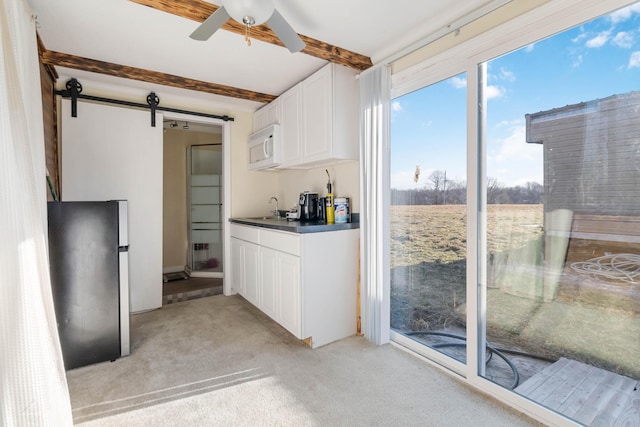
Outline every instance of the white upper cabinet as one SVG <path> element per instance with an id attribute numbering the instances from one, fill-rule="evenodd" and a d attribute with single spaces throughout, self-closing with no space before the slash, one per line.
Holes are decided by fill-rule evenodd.
<path id="1" fill-rule="evenodd" d="M 280 124 L 280 119 L 281 115 L 280 108 L 280 98 L 277 99 L 266 105 L 261 108 L 254 113 L 253 118 L 253 132 L 260 130 L 272 124 Z"/>
<path id="2" fill-rule="evenodd" d="M 315 167 L 338 163 L 351 160 L 358 160 L 359 156 L 358 131 L 358 86 L 355 77 L 357 71 L 331 63 L 319 70 L 303 82 L 303 104 L 302 108 L 303 120 L 302 155 L 301 163 L 306 167 Z"/>
<path id="3" fill-rule="evenodd" d="M 325 66 L 266 106 L 254 113 L 254 131 L 273 123 L 280 123 L 282 138 L 281 151 L 282 155 L 280 168 L 311 168 L 359 159 L 358 131 L 358 86 L 355 77 L 357 71 L 331 63 Z"/>
<path id="4" fill-rule="evenodd" d="M 333 68 L 326 66 L 308 78 L 303 83 L 303 89 L 304 93 L 303 102 L 303 114 L 304 132 L 302 146 L 303 162 L 315 161 L 327 159 L 331 156 L 333 120 L 333 96 L 332 89 L 333 79 L 332 72 Z"/>
<path id="5" fill-rule="evenodd" d="M 281 168 L 285 168 L 300 164 L 302 157 L 302 139 L 303 135 L 302 130 L 302 83 L 299 83 L 279 97 L 281 108 L 281 156 L 280 160 Z"/>

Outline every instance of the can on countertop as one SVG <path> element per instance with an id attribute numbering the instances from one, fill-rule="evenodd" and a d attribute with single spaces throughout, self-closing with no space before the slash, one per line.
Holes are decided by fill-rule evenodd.
<path id="1" fill-rule="evenodd" d="M 349 210 L 349 198 L 338 197 L 334 199 L 335 215 L 335 223 L 345 223 L 349 222 L 350 213 Z"/>

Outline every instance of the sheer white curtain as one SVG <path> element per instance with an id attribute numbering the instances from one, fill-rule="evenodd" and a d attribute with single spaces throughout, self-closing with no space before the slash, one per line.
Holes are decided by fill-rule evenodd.
<path id="1" fill-rule="evenodd" d="M 362 285 L 361 302 L 361 321 L 363 333 L 368 340 L 378 344 L 383 344 L 389 341 L 390 316 L 389 299 L 389 255 L 388 251 L 389 231 L 388 219 L 389 203 L 389 114 L 390 92 L 390 72 L 388 67 L 382 66 L 362 74 L 359 79 L 360 95 L 360 183 L 361 205 L 361 281 Z"/>
<path id="2" fill-rule="evenodd" d="M 46 239 L 46 191 L 42 108 L 35 28 L 35 23 L 26 0 L 0 0 L 0 225 L 1 229 L 0 248 L 1 284 L 0 316 L 0 426 L 47 425 L 63 426 L 72 424 L 71 409 L 57 331 L 49 278 Z"/>

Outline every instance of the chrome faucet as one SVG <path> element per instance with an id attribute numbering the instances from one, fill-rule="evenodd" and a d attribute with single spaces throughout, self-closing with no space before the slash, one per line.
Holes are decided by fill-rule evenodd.
<path id="1" fill-rule="evenodd" d="M 277 219 L 280 215 L 279 216 L 278 204 L 278 200 L 275 196 L 270 198 L 269 203 L 270 203 L 274 200 L 275 200 L 275 204 L 274 215 Z"/>

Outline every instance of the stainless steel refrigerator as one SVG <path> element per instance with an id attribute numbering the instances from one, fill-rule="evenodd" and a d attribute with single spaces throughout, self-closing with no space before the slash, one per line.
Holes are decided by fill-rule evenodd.
<path id="1" fill-rule="evenodd" d="M 48 202 L 49 263 L 53 298 L 65 368 L 70 369 L 105 361 L 111 361 L 130 353 L 130 338 L 129 331 L 130 319 L 128 269 L 127 201 L 107 201 L 103 202 Z"/>

